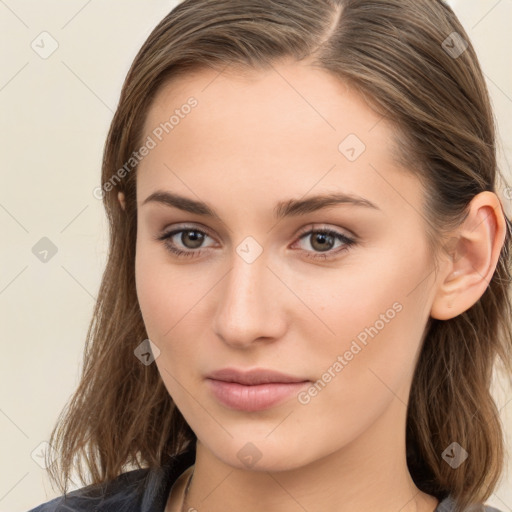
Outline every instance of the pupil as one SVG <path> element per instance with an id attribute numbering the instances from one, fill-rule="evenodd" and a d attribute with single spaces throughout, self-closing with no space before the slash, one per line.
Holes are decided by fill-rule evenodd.
<path id="1" fill-rule="evenodd" d="M 186 236 L 192 241 L 193 248 L 200 246 L 203 238 L 202 234 L 196 231 L 189 231 L 182 234 L 182 241 L 185 245 L 187 245 L 184 240 L 183 237 Z"/>
<path id="2" fill-rule="evenodd" d="M 331 247 L 326 247 L 326 240 L 328 239 L 328 241 L 332 243 L 332 241 L 333 237 L 331 235 L 323 234 L 317 234 L 314 238 L 314 243 L 312 244 L 314 248 L 316 242 L 320 240 L 320 245 L 318 248 L 323 251 L 327 250 Z M 328 246 L 330 244 L 328 243 L 327 243 Z"/>

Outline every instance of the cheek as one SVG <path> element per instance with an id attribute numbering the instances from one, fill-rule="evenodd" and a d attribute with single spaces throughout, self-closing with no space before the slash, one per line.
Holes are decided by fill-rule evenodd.
<path id="1" fill-rule="evenodd" d="M 166 387 L 173 398 L 181 396 L 182 391 L 176 380 L 184 382 L 192 378 L 191 368 L 196 370 L 207 343 L 209 323 L 203 320 L 211 313 L 206 310 L 211 300 L 210 290 L 213 284 L 200 276 L 197 271 L 186 265 L 170 264 L 163 251 L 143 243 L 137 249 L 135 264 L 135 274 L 137 294 L 141 312 L 148 337 L 160 349 L 160 354 L 155 361 Z"/>
<path id="2" fill-rule="evenodd" d="M 421 322 L 412 320 L 417 312 L 411 304 L 396 304 L 388 308 L 388 300 L 374 299 L 360 303 L 368 308 L 359 313 L 357 318 L 348 318 L 343 322 L 340 316 L 335 327 L 338 334 L 335 341 L 322 345 L 321 356 L 318 349 L 311 353 L 310 361 L 315 361 L 316 381 L 299 397 L 300 409 L 311 429 L 323 432 L 326 439 L 339 439 L 341 444 L 355 438 L 377 420 L 392 403 L 397 402 L 398 410 L 406 406 L 411 379 L 422 331 Z M 352 303 L 346 303 L 347 309 L 352 308 Z"/>
<path id="3" fill-rule="evenodd" d="M 153 259 L 147 251 L 138 247 L 135 262 L 135 274 L 137 295 L 141 311 L 148 335 L 155 343 L 161 336 L 161 332 L 165 327 L 163 323 L 164 316 L 163 315 L 164 309 L 168 309 L 168 301 L 169 297 L 166 296 L 164 287 L 162 287 L 162 282 L 158 278 L 160 266 L 153 264 Z M 169 329 L 169 323 L 166 328 Z"/>
<path id="4" fill-rule="evenodd" d="M 346 340 L 359 336 L 364 341 L 366 329 L 375 325 L 380 335 L 391 330 L 389 326 L 396 323 L 399 316 L 405 316 L 417 318 L 424 315 L 428 305 L 425 299 L 425 279 L 428 275 L 428 262 L 426 256 L 422 257 L 420 248 L 414 253 L 390 247 L 379 251 L 368 251 L 368 257 L 363 255 L 359 260 L 347 260 L 347 264 L 315 281 L 316 287 L 312 288 L 304 281 L 303 286 L 310 289 L 307 300 L 328 329 L 323 330 L 337 347 L 337 340 Z"/>
<path id="5" fill-rule="evenodd" d="M 309 328 L 305 322 L 302 326 L 309 331 L 309 338 L 318 340 L 315 346 L 315 354 L 311 354 L 311 360 L 317 362 L 318 375 L 322 382 L 334 382 L 325 386 L 338 390 L 331 398 L 342 407 L 359 402 L 367 403 L 381 396 L 379 390 L 386 394 L 391 393 L 389 389 L 399 390 L 411 375 L 429 312 L 425 298 L 429 283 L 426 253 L 423 259 L 420 250 L 416 253 L 392 250 L 381 254 L 365 264 L 355 264 L 333 275 L 330 282 L 309 297 L 315 305 L 315 311 L 329 329 L 325 329 L 316 319 Z"/>
<path id="6" fill-rule="evenodd" d="M 135 272 L 137 294 L 140 308 L 148 337 L 158 348 L 160 352 L 155 362 L 165 386 L 168 392 L 180 410 L 187 402 L 187 394 L 183 392 L 182 382 L 184 382 L 183 371 L 189 369 L 183 364 L 183 360 L 191 362 L 197 359 L 193 352 L 199 347 L 189 342 L 194 336 L 190 331 L 191 325 L 187 321 L 187 313 L 192 314 L 191 307 L 198 301 L 193 290 L 193 282 L 181 272 L 173 271 L 169 266 L 162 262 L 162 256 L 153 254 L 144 248 L 140 248 L 136 255 Z"/>
<path id="7" fill-rule="evenodd" d="M 165 347 L 164 341 L 173 335 L 175 326 L 186 313 L 190 301 L 188 296 L 192 294 L 193 287 L 189 278 L 178 272 L 173 272 L 171 267 L 163 263 L 161 254 L 148 246 L 137 245 L 135 265 L 135 277 L 138 301 L 149 338 L 158 345 L 161 350 Z"/>

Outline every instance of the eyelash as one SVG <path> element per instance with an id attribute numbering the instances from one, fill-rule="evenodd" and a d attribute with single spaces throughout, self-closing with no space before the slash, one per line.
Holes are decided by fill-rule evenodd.
<path id="1" fill-rule="evenodd" d="M 335 250 L 330 250 L 323 253 L 316 253 L 312 256 L 310 251 L 305 251 L 308 258 L 315 260 L 330 260 L 335 259 L 339 254 L 348 250 L 357 243 L 356 240 L 350 238 L 343 234 L 331 229 L 311 229 L 308 231 L 302 232 L 298 237 L 299 240 L 310 235 L 319 233 L 333 237 L 344 243 L 344 246 Z M 181 258 L 185 258 L 198 257 L 203 251 L 202 249 L 185 251 L 178 248 L 169 241 L 178 233 L 191 232 L 199 233 L 202 235 L 210 236 L 206 232 L 200 229 L 190 226 L 175 230 L 155 237 L 155 238 L 163 243 L 168 251 Z"/>

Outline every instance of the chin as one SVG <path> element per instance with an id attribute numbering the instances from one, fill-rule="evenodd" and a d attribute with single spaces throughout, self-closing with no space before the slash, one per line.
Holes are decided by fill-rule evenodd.
<path id="1" fill-rule="evenodd" d="M 239 469 L 255 471 L 284 471 L 296 469 L 317 459 L 313 453 L 305 453 L 304 450 L 298 450 L 296 446 L 301 446 L 301 443 L 294 442 L 289 437 L 287 444 L 281 439 L 276 438 L 272 442 L 268 437 L 268 431 L 260 436 L 243 435 L 243 438 L 234 437 L 227 443 L 223 443 L 215 446 L 215 449 L 208 448 L 214 455 L 217 458 L 227 465 Z"/>

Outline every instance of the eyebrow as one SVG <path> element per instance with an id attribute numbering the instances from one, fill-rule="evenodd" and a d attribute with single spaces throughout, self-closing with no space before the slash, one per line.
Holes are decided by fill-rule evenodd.
<path id="1" fill-rule="evenodd" d="M 291 199 L 278 202 L 274 208 L 273 214 L 276 219 L 281 219 L 285 217 L 298 216 L 314 212 L 322 209 L 341 204 L 346 204 L 380 210 L 379 207 L 367 199 L 353 194 L 339 193 L 331 193 L 331 194 L 311 196 L 305 199 Z M 194 214 L 209 217 L 218 217 L 213 208 L 203 202 L 194 200 L 174 193 L 159 190 L 154 192 L 145 199 L 141 206 L 151 203 L 157 203 L 172 207 Z"/>

